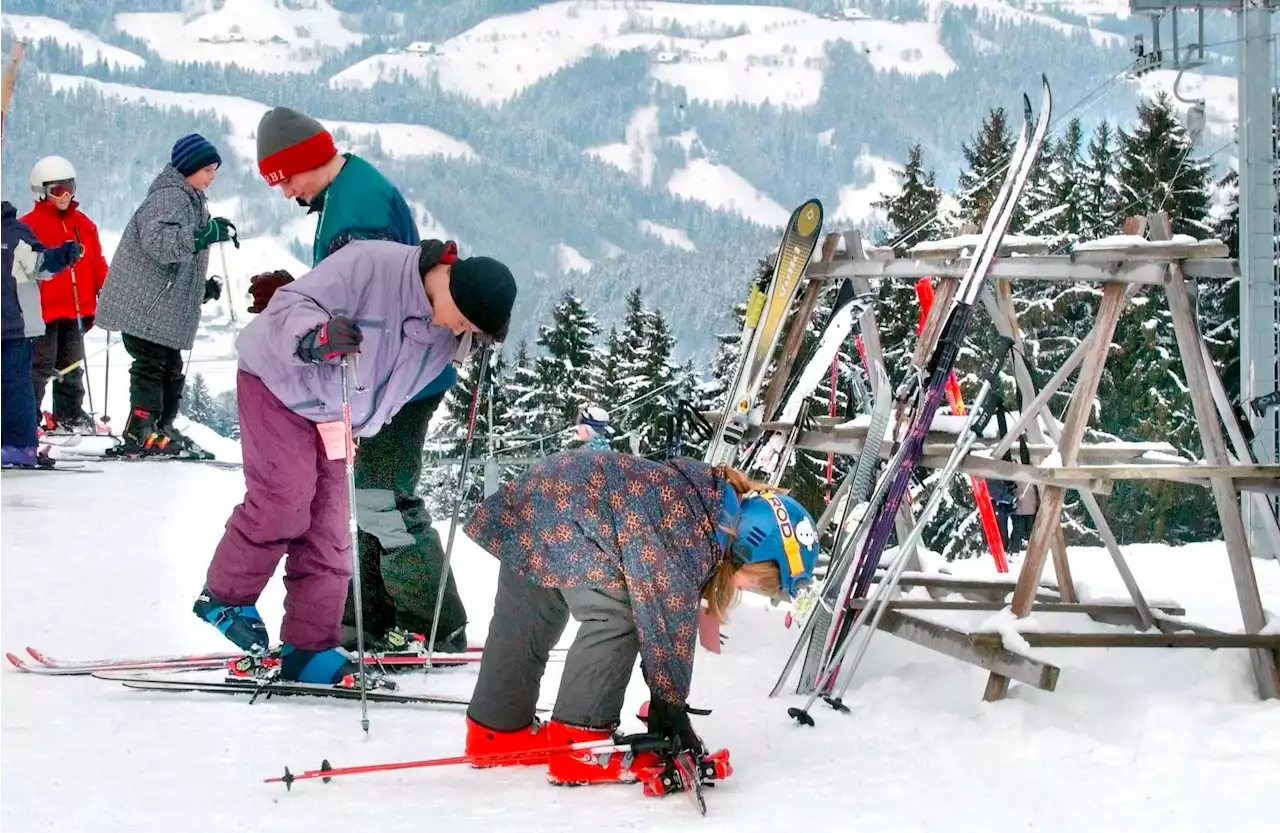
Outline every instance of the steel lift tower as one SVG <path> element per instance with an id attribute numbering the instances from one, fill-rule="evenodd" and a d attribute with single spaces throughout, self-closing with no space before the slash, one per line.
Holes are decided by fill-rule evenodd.
<path id="1" fill-rule="evenodd" d="M 1134 51 L 1139 57 L 1137 73 L 1158 69 L 1188 70 L 1204 62 L 1204 9 L 1225 11 L 1235 16 L 1239 32 L 1237 154 L 1239 162 L 1241 400 L 1254 437 L 1251 450 L 1259 463 L 1276 463 L 1280 435 L 1280 395 L 1277 391 L 1280 314 L 1276 293 L 1280 284 L 1280 166 L 1277 162 L 1274 132 L 1280 129 L 1280 116 L 1273 91 L 1280 86 L 1280 70 L 1275 57 L 1274 13 L 1280 0 L 1129 0 L 1131 13 L 1152 17 L 1152 43 L 1145 46 L 1139 36 Z M 1257 507 L 1246 501 L 1242 504 L 1251 552 L 1279 558 L 1264 533 Z M 1178 12 L 1195 12 L 1198 37 L 1180 54 Z M 1175 82 L 1174 96 L 1191 105 L 1186 123 L 1193 136 L 1204 126 L 1204 101 L 1193 102 L 1180 96 Z M 1172 47 L 1161 46 L 1161 24 L 1169 16 Z"/>

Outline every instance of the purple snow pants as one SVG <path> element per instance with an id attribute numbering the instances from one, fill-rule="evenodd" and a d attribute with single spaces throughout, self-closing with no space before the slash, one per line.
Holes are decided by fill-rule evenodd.
<path id="1" fill-rule="evenodd" d="M 244 501 L 233 510 L 207 572 L 207 587 L 214 597 L 229 604 L 254 604 L 277 568 L 280 558 L 286 555 L 284 619 L 280 631 L 281 641 L 301 649 L 322 650 L 338 646 L 346 593 L 353 572 L 348 541 L 348 513 L 344 460 L 328 460 L 316 425 L 286 408 L 257 377 L 242 370 L 238 373 L 237 392 L 246 489 Z"/>

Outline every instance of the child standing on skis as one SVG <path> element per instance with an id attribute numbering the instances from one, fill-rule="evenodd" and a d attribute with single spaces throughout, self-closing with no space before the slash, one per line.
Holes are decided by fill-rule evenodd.
<path id="1" fill-rule="evenodd" d="M 0 345 L 0 466 L 34 467 L 40 463 L 37 451 L 37 410 L 31 378 L 34 339 L 45 332 L 37 281 L 46 280 L 75 263 L 83 253 L 80 245 L 73 240 L 55 248 L 46 248 L 27 225 L 18 220 L 16 207 L 5 200 L 2 204 L 3 232 L 3 259 L 0 289 L 2 326 Z"/>
<path id="2" fill-rule="evenodd" d="M 616 728 L 637 654 L 650 691 L 648 730 L 701 761 L 707 752 L 690 724 L 687 707 L 701 604 L 708 617 L 722 622 L 738 590 L 792 598 L 812 575 L 819 554 L 814 521 L 801 505 L 734 470 L 681 457 L 660 464 L 633 455 L 575 449 L 550 456 L 484 501 L 466 526 L 467 534 L 501 560 L 495 606 L 478 679 L 467 713 L 466 753 L 473 756 L 514 753 L 513 763 L 548 765 L 548 779 L 557 785 L 633 781 L 660 762 L 653 752 L 585 761 L 572 754 L 519 754 L 568 744 L 609 739 Z M 581 625 L 568 654 L 551 722 L 543 726 L 534 717 L 546 660 L 572 615 Z"/>
<path id="3" fill-rule="evenodd" d="M 352 574 L 345 475 L 344 397 L 349 397 L 352 434 L 356 437 L 373 437 L 413 396 L 454 361 L 467 334 L 497 337 L 505 334 L 516 294 L 515 281 L 505 264 L 480 256 L 445 264 L 427 245 L 411 246 L 387 241 L 353 241 L 308 273 L 274 292 L 269 307 L 244 328 L 238 340 L 239 367 L 237 393 L 247 496 L 233 511 L 207 572 L 206 584 L 193 610 L 245 651 L 265 652 L 270 640 L 255 604 L 282 557 L 287 554 L 280 673 L 285 680 L 333 685 L 358 669 L 339 647 L 344 604 Z M 344 390 L 340 360 L 349 360 L 348 387 Z"/>
<path id="4" fill-rule="evenodd" d="M 209 248 L 227 240 L 239 245 L 234 224 L 222 217 L 210 217 L 205 192 L 212 184 L 222 160 L 215 147 L 199 134 L 188 134 L 174 144 L 170 161 L 150 185 L 147 195 L 126 226 L 111 263 L 110 274 L 99 299 L 97 324 L 107 330 L 121 331 L 123 343 L 133 360 L 130 370 L 130 412 L 122 433 L 123 444 L 111 452 L 128 457 L 183 454 L 210 457 L 177 430 L 173 423 L 178 414 L 185 382 L 181 350 L 193 348 L 202 303 L 220 298 L 220 285 L 207 275 Z"/>
<path id="5" fill-rule="evenodd" d="M 53 383 L 52 422 L 44 421 L 44 429 L 80 432 L 94 432 L 94 419 L 84 411 L 85 386 L 84 367 L 75 365 L 85 359 L 83 334 L 93 326 L 98 295 L 107 277 L 108 267 L 103 256 L 97 227 L 80 209 L 76 199 L 76 170 L 66 158 L 50 155 L 39 160 L 31 170 L 30 185 L 35 197 L 34 207 L 22 219 L 45 245 L 51 247 L 74 241 L 84 246 L 83 259 L 39 285 L 46 333 L 37 343 L 33 379 L 36 407 L 40 409 L 50 378 L 62 372 Z"/>

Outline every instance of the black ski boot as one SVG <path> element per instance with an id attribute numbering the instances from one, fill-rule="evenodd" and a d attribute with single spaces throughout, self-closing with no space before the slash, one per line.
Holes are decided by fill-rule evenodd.
<path id="1" fill-rule="evenodd" d="M 254 605 L 229 605 L 212 596 L 206 586 L 201 592 L 193 606 L 193 613 L 215 627 L 232 642 L 245 651 L 262 654 L 268 650 L 269 638 L 266 627 Z"/>
<path id="2" fill-rule="evenodd" d="M 155 414 L 141 408 L 132 408 L 121 435 L 122 442 L 104 453 L 108 457 L 122 457 L 132 459 L 147 457 L 163 457 L 172 456 L 176 449 L 170 449 L 170 439 L 159 430 Z"/>

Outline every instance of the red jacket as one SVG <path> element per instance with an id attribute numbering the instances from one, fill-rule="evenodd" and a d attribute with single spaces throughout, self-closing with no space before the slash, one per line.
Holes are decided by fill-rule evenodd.
<path id="1" fill-rule="evenodd" d="M 41 242 L 50 248 L 78 238 L 85 250 L 83 257 L 73 266 L 39 284 L 43 316 L 46 323 L 61 319 L 74 320 L 76 316 L 76 304 L 73 295 L 73 274 L 80 316 L 87 317 L 95 314 L 98 294 L 107 278 L 108 265 L 103 255 L 97 227 L 78 207 L 78 203 L 73 200 L 65 212 L 58 211 L 51 199 L 38 200 L 31 211 L 21 219 L 30 227 Z"/>

